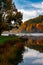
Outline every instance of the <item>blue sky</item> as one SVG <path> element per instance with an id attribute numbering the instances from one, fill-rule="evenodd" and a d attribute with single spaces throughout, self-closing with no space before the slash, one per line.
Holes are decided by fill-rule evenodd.
<path id="1" fill-rule="evenodd" d="M 17 8 L 19 12 L 20 10 L 23 14 L 23 21 L 36 17 L 42 14 L 43 14 L 43 0 L 13 0 L 13 3 L 14 1 Z"/>

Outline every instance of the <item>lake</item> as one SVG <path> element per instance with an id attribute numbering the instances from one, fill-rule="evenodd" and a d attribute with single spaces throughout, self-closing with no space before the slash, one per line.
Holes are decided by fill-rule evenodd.
<path id="1" fill-rule="evenodd" d="M 25 36 L 27 37 L 23 36 L 17 37 L 19 36 L 15 37 L 17 36 L 0 36 L 0 65 L 7 65 L 5 64 L 10 65 L 43 65 L 43 36 L 27 36 L 29 37 Z"/>
<path id="2" fill-rule="evenodd" d="M 23 54 L 22 53 L 23 57 L 23 61 L 17 65 L 43 65 L 43 37 L 36 37 L 32 36 L 34 37 L 28 37 L 28 39 L 25 43 L 25 48 L 24 46 L 25 50 Z"/>
<path id="3" fill-rule="evenodd" d="M 27 47 L 25 47 L 25 52 L 23 54 L 23 61 L 17 65 L 43 65 L 43 53 L 40 53 L 40 52 L 33 49 L 31 49 Z"/>

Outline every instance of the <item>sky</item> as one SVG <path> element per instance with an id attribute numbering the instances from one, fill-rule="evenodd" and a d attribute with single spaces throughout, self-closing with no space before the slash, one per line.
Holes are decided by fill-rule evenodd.
<path id="1" fill-rule="evenodd" d="M 23 21 L 25 21 L 29 19 L 34 18 L 40 15 L 43 15 L 43 0 L 13 0 L 14 4 L 15 2 L 16 8 L 19 10 L 17 11 L 21 11 L 23 14 Z"/>

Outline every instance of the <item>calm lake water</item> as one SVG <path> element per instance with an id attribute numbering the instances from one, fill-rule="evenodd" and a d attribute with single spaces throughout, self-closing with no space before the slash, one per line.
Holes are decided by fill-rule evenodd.
<path id="1" fill-rule="evenodd" d="M 25 52 L 21 55 L 23 55 L 23 61 L 17 65 L 43 65 L 43 53 L 40 53 L 40 52 L 33 49 L 31 49 L 27 47 L 25 47 Z"/>
<path id="2" fill-rule="evenodd" d="M 7 42 L 4 46 L 0 46 L 0 48 L 1 50 L 0 50 L 0 62 L 1 64 L 0 65 L 2 65 L 3 61 L 4 61 L 4 63 L 7 63 L 7 65 L 43 65 L 43 36 L 42 37 L 39 36 L 39 37 L 38 36 L 30 36 L 30 37 L 25 37 L 25 38 L 24 37 L 17 37 L 17 38 L 15 37 L 15 41 L 14 38 L 12 39 L 12 37 L 10 37 L 11 38 L 11 40 L 9 39 Z M 3 37 L 1 38 L 0 39 L 3 39 Z M 4 38 L 6 38 L 5 36 Z M 8 39 L 9 37 L 7 38 Z M 6 65 L 6 64 L 3 64 Z M 9 46 L 7 47 L 7 46 Z M 5 51 L 3 52 L 3 51 Z M 6 59 L 4 60 L 4 59 Z M 4 39 L 5 40 L 5 39 Z M 1 48 L 2 47 L 2 48 Z"/>

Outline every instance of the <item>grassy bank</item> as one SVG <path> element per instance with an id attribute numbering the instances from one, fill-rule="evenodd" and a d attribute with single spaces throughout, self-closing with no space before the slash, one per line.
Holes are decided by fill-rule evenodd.
<path id="1" fill-rule="evenodd" d="M 19 38 L 15 36 L 0 36 L 0 44 L 4 44 L 6 41 L 14 39 L 15 40 L 17 40 Z"/>

